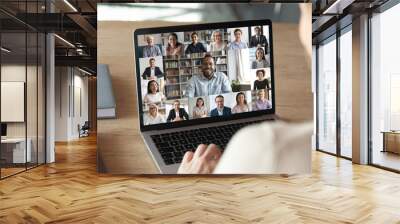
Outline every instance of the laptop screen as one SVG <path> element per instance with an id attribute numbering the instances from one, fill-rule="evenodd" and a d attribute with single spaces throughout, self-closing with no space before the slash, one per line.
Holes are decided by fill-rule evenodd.
<path id="1" fill-rule="evenodd" d="M 200 123 L 248 117 L 275 112 L 274 92 L 272 36 L 272 28 L 269 20 L 257 21 L 249 21 L 209 24 L 142 29 L 136 30 L 134 35 L 135 41 L 136 66 L 138 97 L 141 127 L 174 127 L 184 124 Z"/>

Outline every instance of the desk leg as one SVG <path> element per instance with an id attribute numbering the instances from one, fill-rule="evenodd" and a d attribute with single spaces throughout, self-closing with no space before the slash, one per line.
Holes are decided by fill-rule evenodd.
<path id="1" fill-rule="evenodd" d="M 380 152 L 386 152 L 386 149 L 385 151 L 386 147 L 386 134 L 385 133 L 381 133 L 383 134 L 383 150 Z"/>

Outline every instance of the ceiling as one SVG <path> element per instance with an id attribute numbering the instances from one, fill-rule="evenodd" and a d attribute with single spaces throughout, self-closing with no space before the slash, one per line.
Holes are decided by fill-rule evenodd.
<path id="1" fill-rule="evenodd" d="M 47 5 L 45 0 L 0 0 L 0 19 L 2 32 L 7 34 L 2 36 L 2 44 L 8 48 L 14 48 L 16 56 L 20 51 L 21 55 L 25 53 L 25 41 L 21 32 L 29 31 L 50 32 L 56 33 L 60 38 L 55 38 L 56 65 L 80 66 L 89 70 L 95 73 L 96 69 L 97 47 L 97 3 L 118 3 L 137 2 L 139 1 L 119 0 L 47 0 Z M 363 12 L 376 8 L 389 0 L 312 0 L 313 6 L 312 28 L 314 44 L 323 39 L 335 33 L 337 28 L 341 26 L 345 26 L 351 23 L 352 17 L 356 16 Z M 27 50 L 28 54 L 35 51 L 35 44 L 28 44 Z M 280 2 L 273 0 L 253 0 L 252 2 Z M 307 0 L 302 1 L 296 0 L 290 0 L 289 2 L 312 2 Z M 141 1 L 144 2 L 164 2 L 162 1 Z M 245 1 L 237 0 L 241 2 L 249 2 Z"/>
<path id="2" fill-rule="evenodd" d="M 39 33 L 52 32 L 58 35 L 55 38 L 55 52 L 56 56 L 55 61 L 56 65 L 69 66 L 78 66 L 94 74 L 96 73 L 97 45 L 97 17 L 96 6 L 99 1 L 95 0 L 47 0 L 47 6 L 45 0 L 0 0 L 0 21 L 2 33 L 2 45 L 13 51 L 6 54 L 2 52 L 3 60 L 20 61 L 24 59 L 26 54 L 27 59 L 35 57 L 37 49 L 37 41 L 32 39 Z M 25 32 L 29 33 L 25 39 Z M 44 45 L 39 45 L 40 50 Z"/>
<path id="3" fill-rule="evenodd" d="M 341 29 L 347 26 L 352 23 L 352 19 L 362 14 L 373 10 L 385 4 L 389 0 L 313 0 L 312 34 L 313 40 L 313 44 L 317 44 L 323 40 L 336 33 L 336 31 Z"/>

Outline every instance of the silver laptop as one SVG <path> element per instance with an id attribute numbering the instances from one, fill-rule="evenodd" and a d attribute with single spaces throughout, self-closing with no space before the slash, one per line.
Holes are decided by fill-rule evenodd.
<path id="1" fill-rule="evenodd" d="M 275 119 L 275 102 L 272 27 L 271 20 L 254 20 L 248 21 L 202 24 L 138 29 L 134 33 L 137 87 L 137 97 L 141 133 L 150 153 L 160 172 L 164 174 L 176 174 L 184 153 L 188 150 L 194 151 L 198 144 L 218 144 L 223 151 L 232 135 L 242 127 L 257 122 Z"/>

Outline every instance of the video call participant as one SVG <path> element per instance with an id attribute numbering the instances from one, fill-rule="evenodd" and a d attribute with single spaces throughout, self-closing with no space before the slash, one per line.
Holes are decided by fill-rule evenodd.
<path id="1" fill-rule="evenodd" d="M 204 96 L 213 95 L 232 92 L 230 82 L 228 78 L 224 73 L 215 71 L 215 64 L 214 59 L 210 54 L 206 54 L 202 61 L 202 75 L 193 75 L 189 81 L 186 89 L 185 94 L 188 97 Z"/>
<path id="2" fill-rule="evenodd" d="M 169 56 L 182 56 L 183 48 L 183 44 L 182 44 L 178 42 L 178 38 L 176 33 L 170 33 L 168 37 L 168 45 L 166 48 L 166 55 Z"/>
<path id="3" fill-rule="evenodd" d="M 169 111 L 169 116 L 168 114 L 167 122 L 173 122 L 185 120 L 189 120 L 189 116 L 187 112 L 186 112 L 184 108 L 180 108 L 180 102 L 179 100 L 175 100 L 173 106 L 174 104 L 174 108 Z"/>
<path id="4" fill-rule="evenodd" d="M 231 108 L 224 106 L 224 97 L 222 95 L 219 95 L 215 98 L 215 102 L 217 106 L 216 108 L 210 111 L 210 115 L 211 117 L 220 116 L 227 116 L 231 115 Z"/>
<path id="5" fill-rule="evenodd" d="M 255 103 L 255 110 L 264 110 L 272 108 L 272 105 L 270 101 L 266 99 L 265 95 L 265 91 L 263 88 L 262 90 L 258 90 L 257 94 L 258 96 L 258 98 Z"/>
<path id="6" fill-rule="evenodd" d="M 165 123 L 166 121 L 164 115 L 159 114 L 157 105 L 152 103 L 149 106 L 149 112 L 148 116 L 145 117 L 144 125 L 149 125 L 161 123 Z"/>
<path id="7" fill-rule="evenodd" d="M 152 36 L 147 36 L 146 39 L 147 45 L 143 47 L 143 57 L 149 57 L 162 56 L 161 50 L 160 50 L 159 46 L 155 45 L 154 42 L 154 37 Z"/>
<path id="8" fill-rule="evenodd" d="M 256 53 L 256 60 L 252 62 L 252 69 L 265 68 L 270 66 L 269 58 L 268 60 L 266 57 L 264 51 L 264 49 L 260 47 L 261 48 L 257 48 Z"/>
<path id="9" fill-rule="evenodd" d="M 254 90 L 269 89 L 269 83 L 267 79 L 265 79 L 265 71 L 262 69 L 256 71 L 257 80 L 254 81 Z"/>
<path id="10" fill-rule="evenodd" d="M 204 102 L 203 98 L 199 98 L 196 100 L 196 104 L 193 108 L 193 118 L 202 118 L 207 117 L 207 109 L 205 105 L 204 106 Z"/>
<path id="11" fill-rule="evenodd" d="M 242 92 L 238 92 L 236 96 L 236 104 L 232 109 L 232 114 L 247 112 L 249 111 L 249 106 L 248 108 L 247 102 L 245 98 L 245 94 Z"/>
<path id="12" fill-rule="evenodd" d="M 252 36 L 250 40 L 250 48 L 253 47 L 266 47 L 264 48 L 268 49 L 268 43 L 266 37 L 262 34 L 261 33 L 261 28 L 257 26 L 254 29 L 255 33 L 256 34 Z"/>
<path id="13" fill-rule="evenodd" d="M 242 41 L 242 31 L 239 29 L 235 29 L 234 32 L 235 40 L 229 43 L 227 47 L 228 50 L 244 49 L 247 48 L 247 44 L 246 43 Z"/>
<path id="14" fill-rule="evenodd" d="M 163 93 L 159 91 L 159 86 L 157 82 L 158 81 L 152 80 L 148 82 L 147 93 L 144 97 L 144 103 L 159 103 L 165 100 L 165 97 Z"/>
<path id="15" fill-rule="evenodd" d="M 206 50 L 203 44 L 199 42 L 198 41 L 198 34 L 195 32 L 194 31 L 191 35 L 192 43 L 188 45 L 185 51 L 185 54 L 197 53 L 201 53 L 206 52 Z"/>
<path id="16" fill-rule="evenodd" d="M 222 35 L 221 31 L 214 31 L 212 34 L 212 41 L 210 45 L 210 51 L 213 52 L 217 51 L 221 51 L 225 50 L 226 45 L 224 41 L 222 39 Z"/>
<path id="17" fill-rule="evenodd" d="M 159 67 L 155 66 L 155 60 L 154 58 L 150 58 L 149 60 L 149 64 L 150 66 L 146 68 L 142 75 L 143 79 L 148 80 L 153 80 L 157 78 L 161 78 L 163 77 L 163 73 Z"/>

